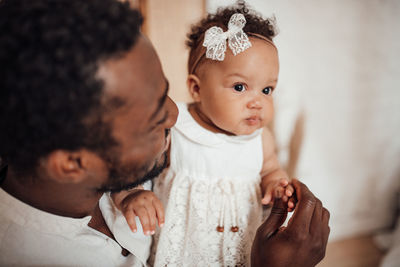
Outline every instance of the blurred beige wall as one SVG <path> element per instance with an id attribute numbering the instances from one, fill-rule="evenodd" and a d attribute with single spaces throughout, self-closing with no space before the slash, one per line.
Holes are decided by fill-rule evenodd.
<path id="1" fill-rule="evenodd" d="M 186 35 L 190 28 L 190 25 L 198 21 L 204 15 L 205 9 L 205 0 L 147 0 L 145 3 L 145 11 L 146 33 L 154 45 L 162 63 L 164 72 L 170 83 L 170 95 L 173 100 L 178 101 L 187 101 L 191 100 L 186 85 L 188 49 L 185 46 Z"/>

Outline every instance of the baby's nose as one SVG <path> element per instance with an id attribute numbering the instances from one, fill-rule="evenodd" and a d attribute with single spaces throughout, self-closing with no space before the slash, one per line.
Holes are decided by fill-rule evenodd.
<path id="1" fill-rule="evenodd" d="M 247 107 L 250 109 L 260 109 L 262 107 L 261 102 L 261 101 L 258 97 L 254 97 L 247 103 Z"/>

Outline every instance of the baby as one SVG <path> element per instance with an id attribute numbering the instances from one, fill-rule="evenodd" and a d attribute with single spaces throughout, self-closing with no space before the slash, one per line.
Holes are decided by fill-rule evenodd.
<path id="1" fill-rule="evenodd" d="M 278 163 L 273 137 L 267 126 L 273 119 L 273 93 L 277 85 L 279 69 L 278 51 L 272 40 L 276 33 L 273 21 L 250 11 L 243 3 L 238 6 L 219 9 L 216 14 L 210 14 L 193 27 L 188 36 L 189 57 L 187 85 L 193 100 L 191 104 L 178 103 L 179 115 L 176 124 L 171 130 L 170 166 L 155 182 L 153 192 L 137 188 L 130 192 L 125 192 L 113 197 L 119 208 L 123 211 L 132 230 L 136 231 L 135 216 L 139 216 L 145 234 L 153 234 L 157 223 L 165 226 L 156 233 L 153 245 L 153 256 L 151 260 L 155 266 L 233 266 L 250 265 L 250 255 L 251 245 L 257 229 L 262 221 L 262 204 L 267 205 L 279 197 L 288 202 L 288 209 L 291 210 L 295 207 L 294 190 L 287 175 Z M 157 196 L 165 206 L 165 224 L 164 214 Z"/>

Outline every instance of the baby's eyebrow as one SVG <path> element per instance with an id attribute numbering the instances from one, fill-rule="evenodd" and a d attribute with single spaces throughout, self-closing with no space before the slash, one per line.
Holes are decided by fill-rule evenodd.
<path id="1" fill-rule="evenodd" d="M 156 109 L 152 114 L 150 118 L 150 120 L 154 119 L 159 112 L 162 108 L 167 98 L 169 89 L 169 83 L 166 79 L 166 86 L 164 92 L 164 93 L 158 101 L 158 104 Z"/>
<path id="2" fill-rule="evenodd" d="M 246 76 L 239 73 L 231 73 L 233 74 L 229 74 L 225 77 L 229 78 L 232 77 L 238 77 L 246 79 L 247 77 Z"/>

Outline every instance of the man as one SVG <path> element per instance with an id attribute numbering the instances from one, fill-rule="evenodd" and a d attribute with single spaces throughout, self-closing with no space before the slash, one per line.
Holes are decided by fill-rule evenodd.
<path id="1" fill-rule="evenodd" d="M 124 248 L 109 229 L 99 208 L 99 202 L 106 192 L 114 192 L 131 188 L 157 176 L 166 165 L 167 136 L 177 117 L 176 106 L 168 96 L 168 83 L 162 71 L 158 57 L 151 44 L 139 31 L 141 17 L 126 4 L 111 0 L 73 1 L 69 0 L 1 0 L 0 5 L 0 98 L 3 102 L 0 106 L 0 157 L 9 164 L 6 174 L 4 167 L 0 193 L 0 265 L 77 266 L 130 266 L 146 264 L 136 256 L 136 248 Z M 293 218 L 287 228 L 278 229 L 286 216 L 285 208 L 277 202 L 270 217 L 259 229 L 253 246 L 252 259 L 254 266 L 313 266 L 323 258 L 329 231 L 329 213 L 302 183 L 293 181 L 299 201 Z"/>

